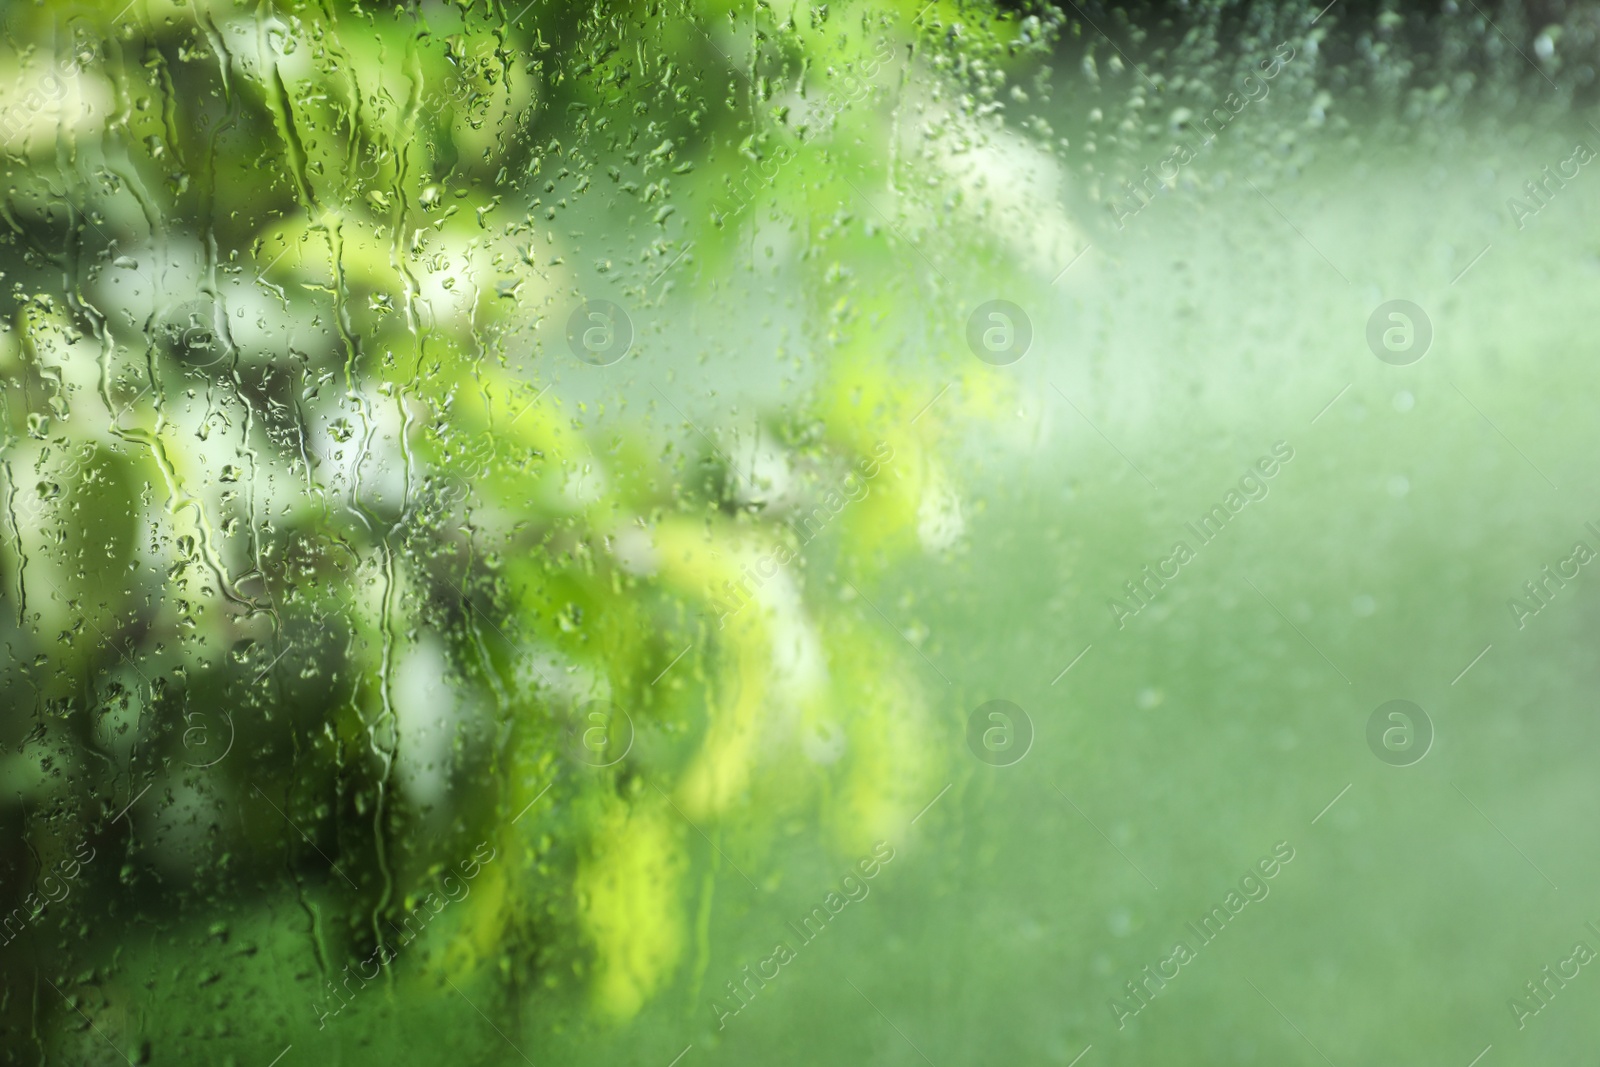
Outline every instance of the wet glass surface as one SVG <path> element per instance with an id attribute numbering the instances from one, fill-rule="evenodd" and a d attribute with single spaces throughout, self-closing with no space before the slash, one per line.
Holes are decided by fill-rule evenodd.
<path id="1" fill-rule="evenodd" d="M 113 2 L 0 6 L 0 374 L 0 1061 L 19 1064 L 776 1063 L 1312 1064 L 1576 1062 L 1595 1041 L 1594 683 L 1600 507 L 1595 494 L 1596 64 L 1600 11 L 1594 4 L 850 4 Z"/>

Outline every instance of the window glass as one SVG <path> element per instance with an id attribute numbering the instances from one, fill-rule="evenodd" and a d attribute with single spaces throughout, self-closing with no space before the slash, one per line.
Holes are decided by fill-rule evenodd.
<path id="1" fill-rule="evenodd" d="M 1600 941 L 1583 889 L 1600 874 L 1587 842 L 1600 515 L 1591 502 L 1597 116 L 1594 3 L 878 1 L 843 3 L 111 0 L 0 5 L 0 1061 L 19 1064 L 1010 1063 L 1568 1063 L 1594 1043 L 1586 975 Z"/>

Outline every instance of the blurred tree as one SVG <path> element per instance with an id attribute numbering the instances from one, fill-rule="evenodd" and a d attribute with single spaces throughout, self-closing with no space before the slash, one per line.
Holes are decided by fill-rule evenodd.
<path id="1" fill-rule="evenodd" d="M 982 381 L 929 409 L 941 382 L 900 376 L 896 351 L 949 343 L 925 322 L 964 257 L 996 285 L 1011 271 L 995 234 L 944 232 L 943 216 L 995 190 L 882 151 L 911 120 L 977 146 L 1006 71 L 1047 50 L 1061 17 L 949 2 L 735 8 L 721 3 L 576 5 L 157 2 L 9 8 L 3 266 L 15 303 L 0 340 L 4 376 L 6 744 L 6 910 L 20 919 L 0 959 L 11 995 L 0 1006 L 11 1059 L 122 1055 L 168 1062 L 258 1049 L 265 1026 L 296 1042 L 382 1000 L 422 1027 L 461 1013 L 447 990 L 627 1019 L 681 976 L 691 996 L 705 976 L 705 918 L 726 865 L 758 892 L 777 872 L 783 827 L 816 823 L 844 863 L 899 832 L 945 781 L 927 686 L 948 684 L 874 602 L 886 571 L 948 541 L 948 480 L 927 446 L 947 417 L 998 403 Z M 749 365 L 788 384 L 752 422 L 735 408 L 700 426 L 678 381 L 696 354 L 667 324 L 700 308 L 737 320 L 750 293 L 792 284 L 799 336 Z M 27 888 L 81 844 L 94 852 L 64 899 L 39 911 Z M 800 245 L 764 280 L 757 245 L 776 235 Z"/>

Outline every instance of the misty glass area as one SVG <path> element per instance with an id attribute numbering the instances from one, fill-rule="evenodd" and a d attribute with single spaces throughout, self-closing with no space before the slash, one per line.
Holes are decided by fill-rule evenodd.
<path id="1" fill-rule="evenodd" d="M 1600 372 L 1592 320 L 1600 274 L 1600 5 L 1584 0 L 1049 2 L 1042 0 L 595 0 L 137 0 L 11 3 L 0 14 L 0 1063 L 23 1065 L 770 1064 L 1438 1064 L 1479 1067 L 1583 1062 L 1600 1038 L 1600 853 L 1596 849 L 1600 595 Z"/>

